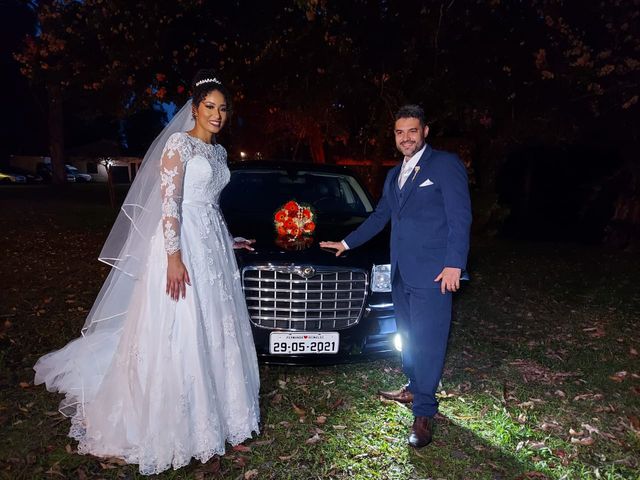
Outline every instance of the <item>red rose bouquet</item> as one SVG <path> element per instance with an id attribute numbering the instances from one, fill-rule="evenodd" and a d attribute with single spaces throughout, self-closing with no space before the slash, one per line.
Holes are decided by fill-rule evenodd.
<path id="1" fill-rule="evenodd" d="M 294 240 L 303 235 L 311 235 L 314 231 L 316 226 L 314 220 L 315 215 L 310 207 L 306 205 L 302 205 L 292 200 L 283 205 L 274 215 L 274 223 L 277 234 L 282 237 L 290 237 Z"/>

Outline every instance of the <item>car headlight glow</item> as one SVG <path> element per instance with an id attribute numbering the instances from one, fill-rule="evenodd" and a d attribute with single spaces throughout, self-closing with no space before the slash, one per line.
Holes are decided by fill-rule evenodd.
<path id="1" fill-rule="evenodd" d="M 398 333 L 397 332 L 394 336 L 393 341 L 394 348 L 399 352 L 403 351 L 402 350 L 402 339 L 400 334 Z"/>
<path id="2" fill-rule="evenodd" d="M 383 265 L 374 265 L 372 269 L 371 282 L 371 292 L 391 292 L 391 279 L 390 275 L 391 271 L 391 264 L 385 264 Z"/>

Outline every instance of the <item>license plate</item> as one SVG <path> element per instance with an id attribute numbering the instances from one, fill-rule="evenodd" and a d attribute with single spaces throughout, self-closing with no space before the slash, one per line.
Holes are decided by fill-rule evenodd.
<path id="1" fill-rule="evenodd" d="M 339 333 L 335 332 L 270 332 L 270 339 L 269 350 L 271 354 L 334 354 L 338 352 L 339 344 Z"/>

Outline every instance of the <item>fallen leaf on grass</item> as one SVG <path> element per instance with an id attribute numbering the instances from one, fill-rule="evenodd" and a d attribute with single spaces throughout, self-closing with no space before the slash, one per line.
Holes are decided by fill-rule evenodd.
<path id="1" fill-rule="evenodd" d="M 528 441 L 521 441 L 517 444 L 516 449 L 516 451 L 518 451 L 525 447 L 527 447 L 534 450 L 539 450 L 545 447 L 545 446 L 544 442 L 539 442 L 527 440 Z"/>
<path id="2" fill-rule="evenodd" d="M 592 437 L 588 436 L 588 437 L 581 438 L 571 437 L 571 444 L 576 444 L 586 446 L 594 445 L 595 441 Z"/>
<path id="3" fill-rule="evenodd" d="M 615 407 L 612 407 L 614 406 L 610 404 L 608 405 L 596 407 L 594 411 L 597 413 L 612 413 L 616 411 Z"/>
<path id="4" fill-rule="evenodd" d="M 239 452 L 251 452 L 252 448 L 241 444 L 238 445 L 232 447 L 233 452 L 234 451 Z"/>
<path id="5" fill-rule="evenodd" d="M 327 417 L 325 416 L 318 416 L 315 421 L 318 425 L 322 425 L 326 423 Z"/>
<path id="6" fill-rule="evenodd" d="M 237 456 L 232 462 L 241 468 L 244 468 L 247 464 L 249 459 L 247 458 L 249 457 L 241 456 Z"/>
<path id="7" fill-rule="evenodd" d="M 552 454 L 558 457 L 559 458 L 563 458 L 567 457 L 567 452 L 561 449 L 555 449 L 557 450 L 552 450 Z"/>
<path id="8" fill-rule="evenodd" d="M 21 388 L 27 388 L 31 386 L 29 382 L 23 382 L 25 381 L 21 382 L 20 381 L 19 386 Z"/>
<path id="9" fill-rule="evenodd" d="M 606 332 L 603 326 L 599 325 L 595 327 L 584 328 L 583 330 L 584 332 L 588 332 L 592 338 L 600 338 L 606 335 Z"/>
<path id="10" fill-rule="evenodd" d="M 558 423 L 554 421 L 549 421 L 551 422 L 543 422 L 540 427 L 543 431 L 557 430 L 562 428 L 561 427 Z"/>
<path id="11" fill-rule="evenodd" d="M 244 480 L 250 480 L 254 479 L 258 477 L 258 471 L 257 469 L 253 469 L 246 472 L 245 472 L 244 476 Z"/>
<path id="12" fill-rule="evenodd" d="M 613 381 L 619 383 L 624 381 L 627 375 L 627 371 L 620 371 L 614 374 L 614 375 L 608 377 Z"/>
<path id="13" fill-rule="evenodd" d="M 343 425 L 333 425 L 333 429 L 338 430 L 343 430 L 347 429 L 347 427 Z"/>
<path id="14" fill-rule="evenodd" d="M 600 433 L 598 429 L 588 424 L 584 423 L 581 426 L 581 427 L 586 429 L 589 433 L 590 435 L 594 433 L 598 434 Z"/>
<path id="15" fill-rule="evenodd" d="M 604 395 L 600 394 L 596 394 L 588 393 L 586 394 L 580 394 L 574 397 L 572 401 L 587 400 L 592 400 L 597 401 L 602 399 Z"/>
<path id="16" fill-rule="evenodd" d="M 636 356 L 638 355 L 638 351 L 635 348 L 631 347 L 630 348 L 629 352 L 631 356 Z"/>
<path id="17" fill-rule="evenodd" d="M 277 405 L 281 402 L 283 398 L 282 394 L 277 393 L 272 397 L 271 402 L 272 405 Z"/>
<path id="18" fill-rule="evenodd" d="M 316 433 L 311 437 L 309 438 L 305 441 L 305 444 L 310 445 L 316 444 L 317 443 L 322 440 L 320 436 Z"/>
<path id="19" fill-rule="evenodd" d="M 456 396 L 455 394 L 450 392 L 445 392 L 447 391 L 443 390 L 438 393 L 435 395 L 439 398 L 447 399 L 448 398 L 452 398 Z"/>
<path id="20" fill-rule="evenodd" d="M 303 416 L 306 415 L 306 411 L 298 406 L 294 403 L 292 403 L 293 409 L 295 413 L 299 416 Z"/>

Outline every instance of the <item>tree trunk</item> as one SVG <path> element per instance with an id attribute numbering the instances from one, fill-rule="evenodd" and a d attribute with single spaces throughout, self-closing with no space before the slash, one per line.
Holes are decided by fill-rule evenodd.
<path id="1" fill-rule="evenodd" d="M 311 155 L 312 157 L 313 163 L 319 163 L 323 164 L 326 163 L 324 148 L 324 138 L 321 131 L 319 125 L 315 124 L 310 129 L 309 136 L 308 136 Z"/>
<path id="2" fill-rule="evenodd" d="M 620 182 L 618 195 L 614 205 L 614 212 L 605 230 L 604 244 L 618 248 L 622 248 L 630 250 L 637 250 L 640 245 L 640 170 L 632 162 L 628 162 L 625 166 L 621 168 L 618 177 Z"/>
<path id="3" fill-rule="evenodd" d="M 49 148 L 51 160 L 52 174 L 52 182 L 55 184 L 62 184 L 66 181 L 64 153 L 64 136 L 62 94 L 62 88 L 58 85 L 50 84 L 47 87 L 48 101 L 48 119 L 49 141 Z"/>

